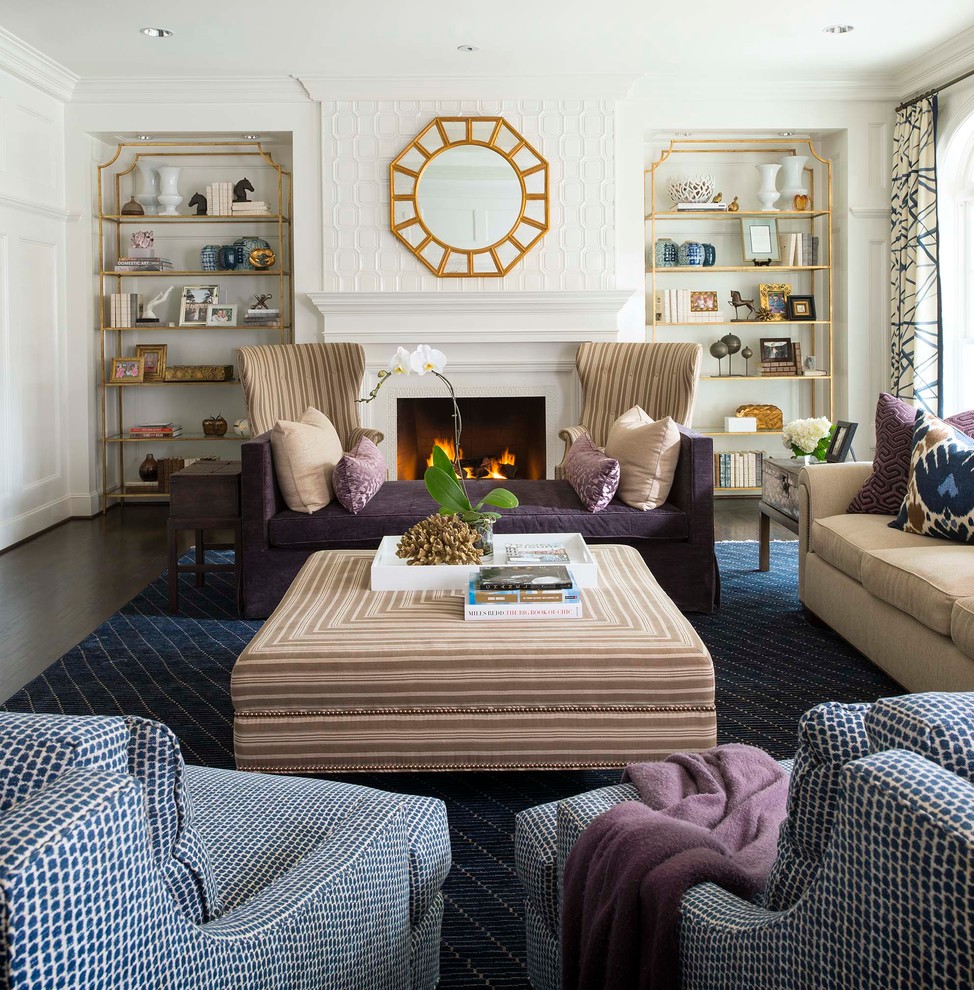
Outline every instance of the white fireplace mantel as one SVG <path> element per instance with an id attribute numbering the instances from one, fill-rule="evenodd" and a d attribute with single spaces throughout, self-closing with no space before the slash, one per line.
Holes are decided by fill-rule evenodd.
<path id="1" fill-rule="evenodd" d="M 560 343 L 618 339 L 617 321 L 620 310 L 633 297 L 635 290 L 526 291 L 489 291 L 477 292 L 367 292 L 309 293 L 308 297 L 325 317 L 324 335 L 326 339 L 348 337 L 364 344 L 399 342 L 418 331 L 426 343 L 454 343 L 469 330 L 489 331 L 489 342 Z"/>

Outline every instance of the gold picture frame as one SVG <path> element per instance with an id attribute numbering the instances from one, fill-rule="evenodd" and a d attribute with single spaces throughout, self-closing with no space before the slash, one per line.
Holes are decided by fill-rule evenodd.
<path id="1" fill-rule="evenodd" d="M 771 311 L 771 319 L 775 321 L 786 321 L 788 317 L 787 301 L 792 291 L 791 283 L 761 283 L 759 287 L 760 308 Z"/>
<path id="2" fill-rule="evenodd" d="M 434 117 L 390 164 L 390 224 L 393 235 L 436 277 L 503 277 L 537 244 L 549 229 L 549 164 L 536 149 L 502 117 Z M 505 214 L 513 214 L 513 221 L 502 236 L 495 236 L 485 223 L 484 241 L 470 245 L 458 244 L 459 234 L 434 233 L 419 201 L 420 186 L 434 164 L 456 182 L 457 164 L 465 159 L 454 154 L 449 165 L 440 157 L 450 152 L 459 152 L 469 160 L 480 148 L 500 156 L 501 162 L 479 151 L 480 158 L 497 164 L 483 167 L 482 162 L 461 181 L 474 184 L 503 171 L 506 183 L 516 181 L 520 195 L 520 208 L 506 207 Z M 468 184 L 454 202 L 455 214 L 467 203 L 463 196 L 472 187 Z"/>
<path id="3" fill-rule="evenodd" d="M 127 385 L 142 384 L 144 380 L 144 359 L 140 357 L 112 357 L 109 378 L 109 383 L 119 385 Z"/>
<path id="4" fill-rule="evenodd" d="M 136 357 L 143 357 L 144 382 L 165 381 L 168 344 L 137 344 L 136 349 Z"/>

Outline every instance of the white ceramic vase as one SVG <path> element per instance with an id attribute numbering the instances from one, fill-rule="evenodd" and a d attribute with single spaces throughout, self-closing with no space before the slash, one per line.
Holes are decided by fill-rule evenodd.
<path id="1" fill-rule="evenodd" d="M 807 190 L 804 185 L 804 176 L 803 172 L 808 156 L 786 155 L 780 159 L 782 170 L 782 182 L 781 195 L 786 203 L 790 203 L 796 195 L 807 195 Z"/>
<path id="2" fill-rule="evenodd" d="M 159 212 L 159 216 L 178 216 L 176 208 L 182 201 L 183 197 L 178 192 L 178 181 L 181 171 L 181 167 L 173 166 L 161 166 L 156 169 L 158 174 L 160 191 L 158 196 L 159 204 L 165 208 Z"/>
<path id="3" fill-rule="evenodd" d="M 760 164 L 756 166 L 761 178 L 761 185 L 757 192 L 757 197 L 760 203 L 762 212 L 778 212 L 777 208 L 773 205 L 778 199 L 780 195 L 776 187 L 776 176 L 782 165 L 776 163 L 772 164 Z"/>
<path id="4" fill-rule="evenodd" d="M 134 197 L 144 209 L 146 215 L 157 215 L 158 209 L 159 179 L 154 169 L 145 162 L 141 162 L 136 165 L 136 169 L 141 178 L 141 191 Z"/>

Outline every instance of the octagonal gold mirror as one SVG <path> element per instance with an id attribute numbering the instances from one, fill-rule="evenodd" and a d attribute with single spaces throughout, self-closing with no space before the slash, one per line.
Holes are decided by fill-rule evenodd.
<path id="1" fill-rule="evenodd" d="M 438 117 L 431 121 L 390 165 L 390 208 L 392 233 L 437 277 L 499 277 L 508 273 L 549 230 L 548 163 L 503 117 Z"/>

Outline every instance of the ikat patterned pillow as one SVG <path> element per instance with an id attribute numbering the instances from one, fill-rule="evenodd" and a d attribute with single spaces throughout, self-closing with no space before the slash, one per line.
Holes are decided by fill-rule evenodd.
<path id="1" fill-rule="evenodd" d="M 974 440 L 943 421 L 922 410 L 916 414 L 908 479 L 905 496 L 897 517 L 889 526 L 911 533 L 932 536 L 974 545 Z"/>
<path id="2" fill-rule="evenodd" d="M 573 442 L 565 459 L 564 469 L 566 478 L 572 486 L 582 503 L 593 513 L 604 509 L 614 497 L 620 482 L 620 462 L 614 458 L 606 456 L 604 452 L 596 446 L 588 435 L 582 435 Z"/>

